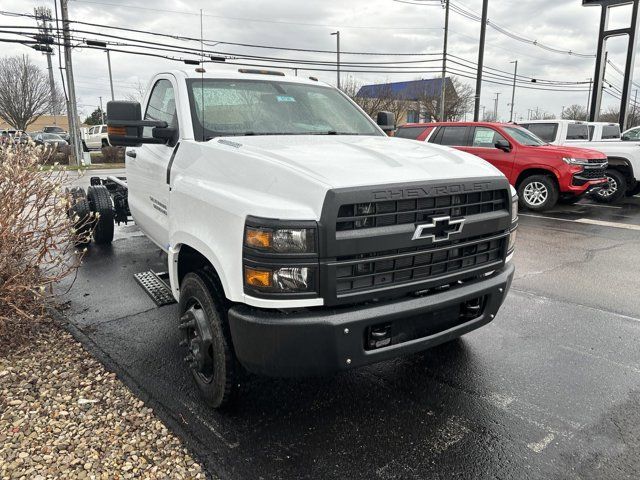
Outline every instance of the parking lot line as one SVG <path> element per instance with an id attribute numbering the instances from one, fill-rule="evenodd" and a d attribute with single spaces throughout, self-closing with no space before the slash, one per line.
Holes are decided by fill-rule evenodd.
<path id="1" fill-rule="evenodd" d="M 621 228 L 631 230 L 635 230 L 640 231 L 640 225 L 628 224 L 624 223 L 605 221 L 585 218 L 581 218 L 574 221 L 577 223 L 590 224 L 594 225 L 605 226 L 616 228 Z"/>
<path id="2" fill-rule="evenodd" d="M 585 218 L 573 219 L 567 219 L 547 216 L 541 215 L 536 215 L 520 213 L 519 216 L 547 219 L 559 221 L 576 223 L 587 224 L 632 230 L 636 231 L 640 231 L 640 225 L 622 223 L 618 222 L 611 222 Z"/>
<path id="3" fill-rule="evenodd" d="M 604 208 L 617 209 L 621 209 L 624 207 L 608 205 L 594 204 L 586 204 L 580 203 L 579 206 L 590 207 Z"/>

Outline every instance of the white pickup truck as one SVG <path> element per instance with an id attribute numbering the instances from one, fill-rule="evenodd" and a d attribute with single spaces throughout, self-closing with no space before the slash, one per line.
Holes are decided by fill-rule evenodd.
<path id="1" fill-rule="evenodd" d="M 394 129 L 393 114 L 380 112 L 377 125 L 341 91 L 313 79 L 286 77 L 277 72 L 244 70 L 238 72 L 192 73 L 173 71 L 155 75 L 143 104 L 114 101 L 107 105 L 110 144 L 126 146 L 126 184 L 129 209 L 137 225 L 166 254 L 171 293 L 179 303 L 179 325 L 184 335 L 182 344 L 195 381 L 210 406 L 219 407 L 232 400 L 241 366 L 250 372 L 273 376 L 315 375 L 365 365 L 448 342 L 493 320 L 505 297 L 514 273 L 512 262 L 517 222 L 517 197 L 504 176 L 488 163 L 470 154 L 439 146 L 388 137 L 383 131 Z M 99 242 L 109 241 L 113 231 L 98 230 Z M 99 202 L 99 184 L 88 193 Z"/>
<path id="2" fill-rule="evenodd" d="M 586 122 L 571 120 L 537 120 L 519 123 L 544 141 L 556 145 L 580 146 L 600 151 L 608 156 L 608 167 L 606 171 L 609 187 L 598 191 L 591 198 L 606 203 L 614 203 L 621 200 L 625 195 L 632 196 L 640 193 L 640 142 L 620 141 L 620 131 L 618 125 L 602 122 Z"/>

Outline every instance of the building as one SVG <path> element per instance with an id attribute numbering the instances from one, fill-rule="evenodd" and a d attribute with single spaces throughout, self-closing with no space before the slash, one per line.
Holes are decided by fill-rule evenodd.
<path id="1" fill-rule="evenodd" d="M 64 115 L 42 115 L 33 123 L 27 128 L 27 132 L 32 132 L 41 131 L 46 126 L 58 126 L 69 132 L 68 116 Z M 0 130 L 13 129 L 14 127 L 0 117 Z M 79 127 L 84 128 L 89 127 L 82 123 Z"/>
<path id="2" fill-rule="evenodd" d="M 356 99 L 374 99 L 389 98 L 396 102 L 403 102 L 405 108 L 396 109 L 405 115 L 398 115 L 397 124 L 434 121 L 440 106 L 442 78 L 435 78 L 400 82 L 365 85 L 361 87 L 356 95 Z M 449 76 L 445 78 L 446 85 L 447 105 L 451 99 L 455 100 L 457 95 L 454 85 Z"/>

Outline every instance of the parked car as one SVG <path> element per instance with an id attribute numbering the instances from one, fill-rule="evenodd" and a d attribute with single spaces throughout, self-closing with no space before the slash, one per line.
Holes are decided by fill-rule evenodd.
<path id="1" fill-rule="evenodd" d="M 154 76 L 143 109 L 138 103 L 111 101 L 107 106 L 111 144 L 126 147 L 127 200 L 136 223 L 166 254 L 170 291 L 178 301 L 177 312 L 186 362 L 207 403 L 217 408 L 232 400 L 241 366 L 256 374 L 279 376 L 314 375 L 354 368 L 445 343 L 493 320 L 513 278 L 512 256 L 517 222 L 516 192 L 498 170 L 475 156 L 430 145 L 401 142 L 384 134 L 394 126 L 393 113 L 379 112 L 376 125 L 356 104 L 338 90 L 319 81 L 262 70 L 215 71 L 209 74 L 169 71 Z M 78 209 L 100 208 L 99 222 L 119 217 L 125 203 L 119 193 L 111 204 L 107 187 L 96 178 Z M 103 243 L 111 242 L 114 226 L 98 223 L 93 236 Z"/>
<path id="2" fill-rule="evenodd" d="M 56 147 L 54 148 L 62 147 L 68 145 L 67 141 L 59 135 L 50 133 L 38 132 L 33 138 L 34 142 L 38 145 L 43 145 L 47 147 Z"/>
<path id="3" fill-rule="evenodd" d="M 519 123 L 545 141 L 555 145 L 564 145 L 590 148 L 605 153 L 609 159 L 606 174 L 609 183 L 608 187 L 599 190 L 592 196 L 595 200 L 606 203 L 614 203 L 622 199 L 625 195 L 632 196 L 640 193 L 640 142 L 608 140 L 589 140 L 589 123 L 571 120 L 539 120 Z"/>
<path id="4" fill-rule="evenodd" d="M 28 134 L 22 130 L 7 129 L 0 132 L 0 144 L 9 143 L 26 143 L 28 140 Z"/>
<path id="5" fill-rule="evenodd" d="M 92 150 L 98 150 L 110 146 L 107 131 L 107 125 L 95 125 L 97 126 L 90 127 L 84 137 L 83 142 L 83 147 L 85 151 Z"/>
<path id="6" fill-rule="evenodd" d="M 640 126 L 636 126 L 636 127 L 631 128 L 623 132 L 621 139 L 624 141 L 640 141 Z"/>
<path id="7" fill-rule="evenodd" d="M 62 127 L 56 126 L 45 126 L 42 131 L 44 133 L 49 133 L 58 135 L 61 137 L 68 143 L 70 142 L 70 136 Z"/>
<path id="8" fill-rule="evenodd" d="M 607 163 L 606 155 L 597 151 L 580 148 L 550 146 L 527 130 L 514 124 L 478 122 L 408 124 L 397 128 L 396 138 L 410 138 L 453 147 L 478 156 L 498 168 L 518 191 L 520 206 L 539 212 L 552 208 L 558 200 L 568 203 L 574 203 L 587 193 L 598 190 L 607 184 L 605 174 Z"/>

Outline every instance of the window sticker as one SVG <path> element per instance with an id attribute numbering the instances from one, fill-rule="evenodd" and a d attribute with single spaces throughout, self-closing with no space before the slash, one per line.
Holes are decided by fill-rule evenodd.
<path id="1" fill-rule="evenodd" d="M 295 102 L 295 98 L 291 96 L 282 95 L 278 95 L 277 97 L 277 101 L 280 102 Z"/>
<path id="2" fill-rule="evenodd" d="M 493 130 L 483 129 L 476 129 L 474 137 L 474 144 L 493 144 L 494 133 Z"/>

